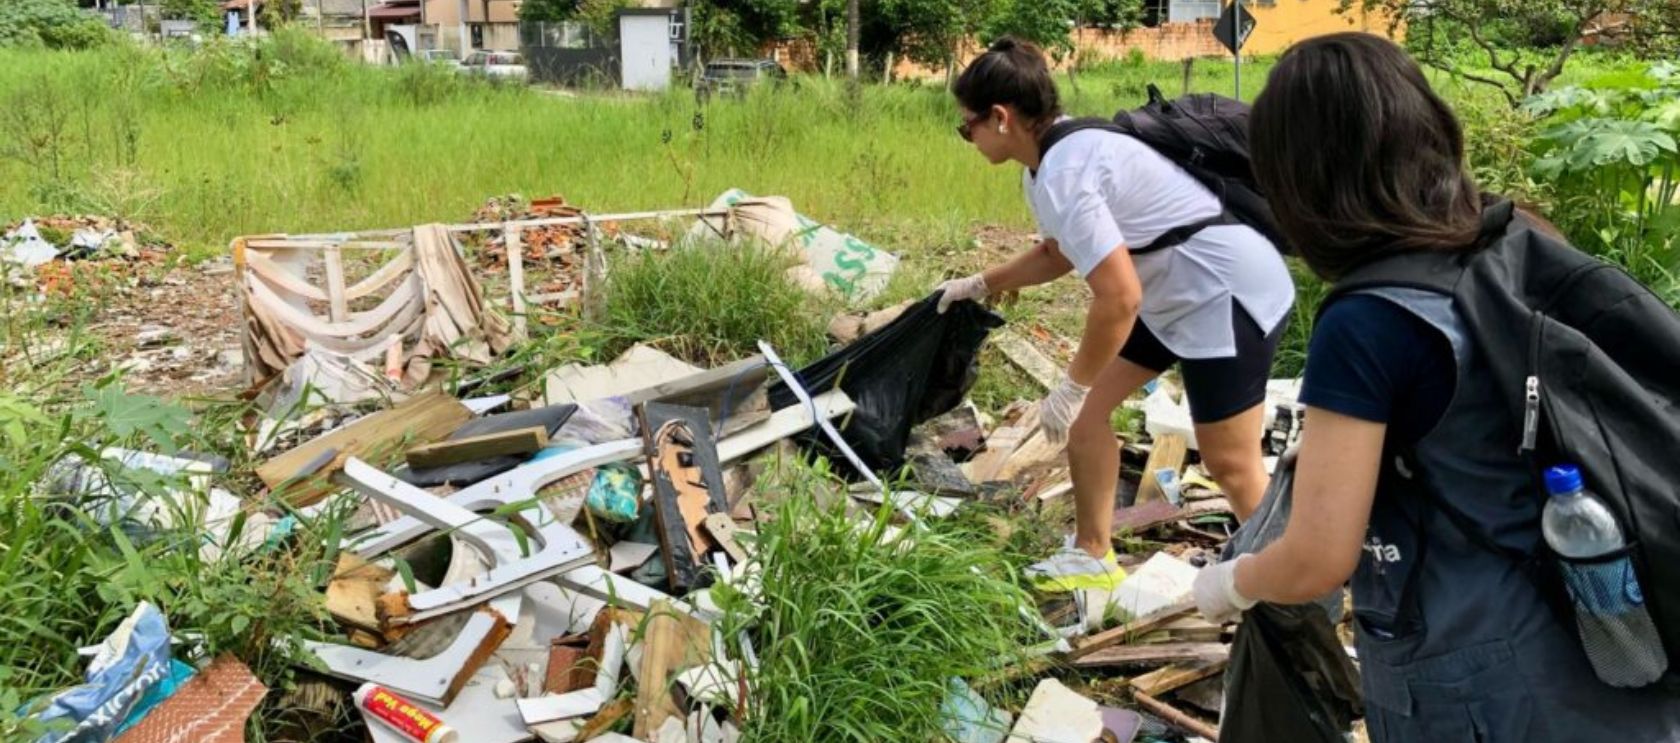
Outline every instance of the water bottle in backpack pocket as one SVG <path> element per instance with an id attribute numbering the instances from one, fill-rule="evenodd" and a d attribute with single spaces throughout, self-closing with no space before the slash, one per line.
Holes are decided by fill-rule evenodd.
<path id="1" fill-rule="evenodd" d="M 1612 511 L 1584 488 L 1579 470 L 1572 465 L 1549 468 L 1544 477 L 1550 496 L 1543 512 L 1542 529 L 1546 542 L 1559 559 L 1559 568 L 1574 606 L 1579 637 L 1598 678 L 1615 687 L 1641 687 L 1657 681 L 1667 669 L 1668 659 L 1645 602 L 1631 557 L 1632 552 Z"/>

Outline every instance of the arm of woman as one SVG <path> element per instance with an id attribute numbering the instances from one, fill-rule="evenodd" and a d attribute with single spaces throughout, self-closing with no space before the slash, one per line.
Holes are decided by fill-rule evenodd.
<path id="1" fill-rule="evenodd" d="M 1290 520 L 1282 537 L 1252 557 L 1238 561 L 1234 569 L 1236 593 L 1251 600 L 1290 604 L 1308 602 L 1344 584 L 1356 569 L 1364 541 L 1377 483 L 1387 426 L 1320 408 L 1308 407 L 1297 463 Z"/>
<path id="2" fill-rule="evenodd" d="M 1031 249 L 1018 255 L 1006 263 L 984 271 L 982 275 L 990 293 L 1001 293 L 1046 283 L 1066 274 L 1074 267 L 1061 253 L 1054 238 L 1043 240 Z"/>
<path id="3" fill-rule="evenodd" d="M 1143 289 L 1126 246 L 1122 244 L 1109 253 L 1085 278 L 1093 294 L 1087 313 L 1080 344 L 1067 373 L 1074 382 L 1088 387 L 1094 382 L 1102 370 L 1115 358 L 1127 339 L 1142 302 Z"/>

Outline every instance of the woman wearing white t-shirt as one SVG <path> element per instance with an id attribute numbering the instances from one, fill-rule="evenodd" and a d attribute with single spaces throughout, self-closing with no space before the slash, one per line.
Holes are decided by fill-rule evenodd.
<path id="1" fill-rule="evenodd" d="M 969 64 L 953 86 L 964 119 L 957 131 L 995 165 L 1011 160 L 1024 166 L 1023 185 L 1044 240 L 1009 262 L 942 285 L 941 309 L 954 302 L 1046 283 L 1075 270 L 1093 294 L 1078 350 L 1060 385 L 1039 405 L 1042 431 L 1053 444 L 1066 440 L 1076 499 L 1077 530 L 1069 547 L 1027 571 L 1044 590 L 1109 589 L 1123 576 L 1111 547 L 1112 514 L 1119 469 L 1119 451 L 1110 423 L 1112 411 L 1143 385 L 1177 362 L 1184 382 L 1202 460 L 1225 491 L 1239 517 L 1246 517 L 1258 504 L 1267 481 L 1259 447 L 1266 379 L 1293 300 L 1293 284 L 1280 254 L 1266 238 L 1247 226 L 1226 223 L 1203 227 L 1176 246 L 1139 252 L 1169 230 L 1212 220 L 1224 211 L 1217 197 L 1178 166 L 1133 137 L 1097 130 L 1074 131 L 1041 154 L 1040 135 L 1062 116 L 1057 91 L 1042 53 L 1030 44 L 1004 38 Z"/>

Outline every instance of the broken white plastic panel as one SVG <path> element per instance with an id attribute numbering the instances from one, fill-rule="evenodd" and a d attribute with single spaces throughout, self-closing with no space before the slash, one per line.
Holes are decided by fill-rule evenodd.
<path id="1" fill-rule="evenodd" d="M 614 575 L 594 565 L 586 565 L 561 574 L 556 578 L 563 586 L 609 603 L 645 611 L 650 610 L 656 602 L 667 601 L 678 611 L 702 621 L 709 621 L 710 617 L 699 611 L 688 602 L 624 577 Z"/>
<path id="2" fill-rule="evenodd" d="M 520 593 L 511 593 L 493 600 L 489 607 L 494 613 L 482 611 L 474 612 L 466 625 L 446 649 L 429 658 L 415 659 L 381 653 L 353 646 L 304 640 L 302 647 L 316 656 L 331 675 L 353 680 L 374 682 L 412 699 L 440 705 L 444 704 L 450 687 L 466 667 L 473 656 L 504 621 L 510 622 L 517 617 L 521 606 Z"/>
<path id="3" fill-rule="evenodd" d="M 573 450 L 560 455 L 537 460 L 459 491 L 447 497 L 447 502 L 471 511 L 497 508 L 517 503 L 530 503 L 534 509 L 538 505 L 537 494 L 541 489 L 570 475 L 598 466 L 632 459 L 642 454 L 643 442 L 639 439 L 625 439 Z M 365 537 L 347 541 L 346 546 L 364 558 L 384 553 L 420 538 L 433 530 L 433 526 L 415 517 L 405 516 L 380 527 Z"/>
<path id="4" fill-rule="evenodd" d="M 520 512 L 534 515 L 536 534 L 528 540 L 541 545 L 532 555 L 524 556 L 511 528 L 478 515 L 461 502 L 473 503 L 461 494 L 447 501 L 401 481 L 353 457 L 346 462 L 344 476 L 353 489 L 400 509 L 426 527 L 455 532 L 476 546 L 498 554 L 497 565 L 475 581 L 454 583 L 407 597 L 412 613 L 401 618 L 402 622 L 417 622 L 471 606 L 489 597 L 508 592 L 590 562 L 594 552 L 581 535 L 552 516 L 542 502 L 529 493 L 530 507 Z M 495 502 L 472 507 L 495 507 Z"/>

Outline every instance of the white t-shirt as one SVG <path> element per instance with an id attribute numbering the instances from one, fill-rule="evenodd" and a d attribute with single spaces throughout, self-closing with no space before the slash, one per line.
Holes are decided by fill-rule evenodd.
<path id="1" fill-rule="evenodd" d="M 1070 134 L 1051 149 L 1036 174 L 1023 170 L 1024 188 L 1043 235 L 1057 240 L 1061 252 L 1083 278 L 1122 244 L 1132 248 L 1146 246 L 1167 230 L 1218 215 L 1222 208 L 1216 196 L 1183 169 L 1133 137 L 1089 129 Z M 1132 257 L 1144 291 L 1139 319 L 1174 353 L 1187 360 L 1235 356 L 1231 303 L 1234 299 L 1268 334 L 1283 320 L 1293 302 L 1294 288 L 1283 258 L 1263 235 L 1244 225 L 1221 225 L 1203 229 L 1178 246 Z"/>

